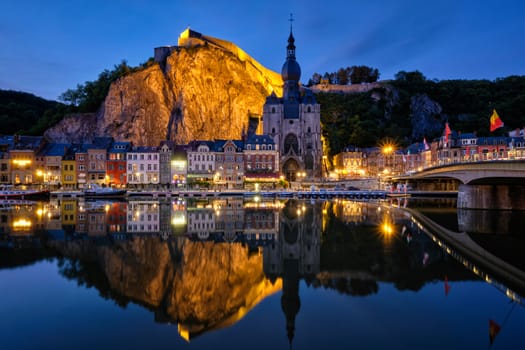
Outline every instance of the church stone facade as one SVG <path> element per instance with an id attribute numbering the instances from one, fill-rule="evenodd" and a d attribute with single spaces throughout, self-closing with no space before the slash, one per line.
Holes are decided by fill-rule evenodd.
<path id="1" fill-rule="evenodd" d="M 263 132 L 272 137 L 279 150 L 280 158 L 281 173 L 290 181 L 298 181 L 298 174 L 304 173 L 307 178 L 319 178 L 322 174 L 322 147 L 321 140 L 320 107 L 311 90 L 300 88 L 299 83 L 301 70 L 295 56 L 295 40 L 291 31 L 288 39 L 287 56 L 281 72 L 283 83 L 283 97 L 279 98 L 273 93 L 267 98 L 263 110 Z"/>

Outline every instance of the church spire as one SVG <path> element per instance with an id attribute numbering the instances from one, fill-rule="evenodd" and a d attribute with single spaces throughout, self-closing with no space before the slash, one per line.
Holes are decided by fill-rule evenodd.
<path id="1" fill-rule="evenodd" d="M 288 39 L 287 54 L 287 59 L 294 59 L 295 61 L 295 46 L 294 44 L 295 40 L 293 36 L 293 30 L 292 26 L 294 19 L 293 20 L 293 15 L 294 14 L 290 13 L 290 20 L 289 18 L 290 24 L 290 34 Z"/>
<path id="2" fill-rule="evenodd" d="M 301 70 L 299 65 L 296 60 L 295 51 L 295 41 L 292 30 L 293 15 L 290 13 L 290 34 L 288 40 L 286 60 L 282 68 L 281 73 L 282 78 L 284 83 L 283 92 L 283 98 L 286 100 L 293 100 L 297 101 L 299 97 L 299 82 L 301 74 Z"/>

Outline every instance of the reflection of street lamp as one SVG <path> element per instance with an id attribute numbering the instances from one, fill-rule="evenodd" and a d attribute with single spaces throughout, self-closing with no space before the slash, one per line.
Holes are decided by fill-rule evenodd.
<path id="1" fill-rule="evenodd" d="M 36 172 L 36 175 L 39 179 L 39 183 L 41 187 L 43 183 L 43 176 L 44 174 L 42 170 L 40 169 L 39 168 Z"/>
<path id="2" fill-rule="evenodd" d="M 302 185 L 302 182 L 304 179 L 306 175 L 306 173 L 304 172 L 299 171 L 298 173 L 297 171 L 296 177 L 297 175 L 297 180 L 299 183 L 299 187 L 303 186 Z"/>

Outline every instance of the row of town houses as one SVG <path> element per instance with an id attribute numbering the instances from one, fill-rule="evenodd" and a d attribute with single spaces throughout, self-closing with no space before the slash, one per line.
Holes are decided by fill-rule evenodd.
<path id="1" fill-rule="evenodd" d="M 264 135 L 252 135 L 244 141 L 234 140 L 193 141 L 185 145 L 177 145 L 170 141 L 161 141 L 158 147 L 135 146 L 130 142 L 115 141 L 112 137 L 96 137 L 90 143 L 68 144 L 47 142 L 43 137 L 14 135 L 16 136 L 0 136 L 0 184 L 43 185 L 50 188 L 81 189 L 93 184 L 120 187 L 128 187 L 163 186 L 171 188 L 227 188 L 232 189 L 245 187 L 246 183 L 262 183 L 275 184 L 279 179 L 279 153 L 271 137 Z"/>
<path id="2" fill-rule="evenodd" d="M 525 159 L 525 138 L 512 132 L 509 136 L 477 137 L 475 133 L 464 133 L 452 131 L 450 135 L 440 137 L 428 143 L 425 141 L 413 144 L 405 149 L 397 149 L 391 145 L 369 148 L 348 147 L 342 152 L 334 156 L 334 168 L 333 177 L 341 179 L 363 176 L 389 176 L 393 174 L 409 174 L 426 168 L 455 163 L 503 160 Z"/>
<path id="3" fill-rule="evenodd" d="M 161 141 L 158 147 L 135 146 L 130 142 L 115 141 L 112 137 L 96 137 L 89 143 L 75 144 L 53 143 L 40 136 L 0 136 L 0 184 L 44 185 L 51 188 L 81 189 L 93 184 L 121 187 L 137 188 L 154 185 L 174 189 L 192 188 L 237 189 L 255 187 L 256 184 L 273 187 L 281 179 L 279 150 L 270 136 L 254 134 L 243 140 L 192 141 L 185 145 L 178 145 L 170 141 Z M 425 168 L 451 163 L 492 160 L 520 159 L 525 157 L 525 140 L 523 136 L 478 137 L 474 134 L 453 131 L 450 135 L 441 137 L 429 143 L 423 142 L 414 144 L 403 150 L 383 147 L 363 148 L 349 147 L 332 158 L 333 171 L 326 171 L 324 175 L 339 179 L 359 177 L 372 177 L 415 172 Z"/>

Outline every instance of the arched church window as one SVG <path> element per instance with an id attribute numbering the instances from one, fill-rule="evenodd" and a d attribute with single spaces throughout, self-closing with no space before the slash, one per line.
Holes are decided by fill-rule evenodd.
<path id="1" fill-rule="evenodd" d="M 297 137 L 293 134 L 290 134 L 286 136 L 284 143 L 284 153 L 287 154 L 291 149 L 295 154 L 299 155 L 299 146 Z"/>
<path id="2" fill-rule="evenodd" d="M 311 127 L 308 127 L 307 130 L 308 133 L 311 133 Z"/>
<path id="3" fill-rule="evenodd" d="M 275 113 L 275 107 L 272 107 L 272 113 Z"/>
<path id="4" fill-rule="evenodd" d="M 307 112 L 310 113 L 311 113 L 311 106 L 308 106 L 307 108 Z"/>
<path id="5" fill-rule="evenodd" d="M 272 134 L 275 134 L 275 128 L 272 128 Z"/>

